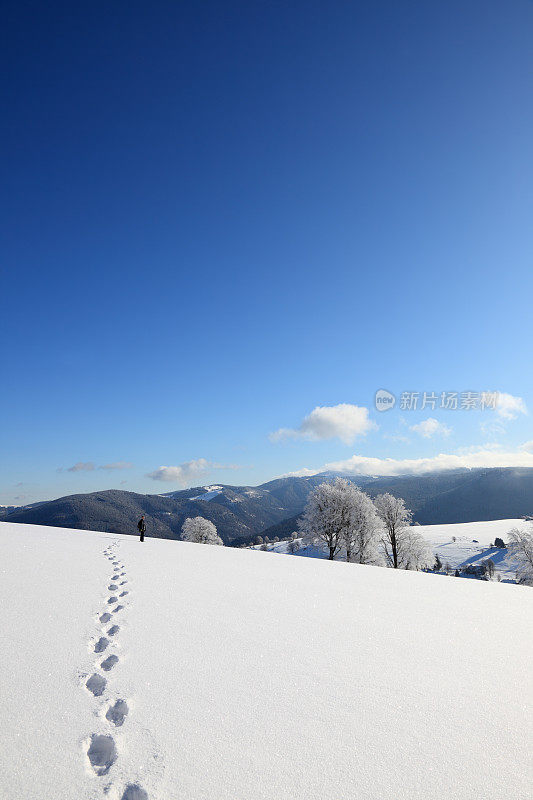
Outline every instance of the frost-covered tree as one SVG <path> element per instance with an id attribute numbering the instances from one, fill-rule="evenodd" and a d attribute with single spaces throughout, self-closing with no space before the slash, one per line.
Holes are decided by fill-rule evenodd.
<path id="1" fill-rule="evenodd" d="M 343 547 L 345 530 L 349 522 L 349 502 L 347 498 L 347 491 L 348 481 L 338 478 L 333 483 L 325 482 L 316 487 L 310 494 L 302 517 L 298 522 L 299 528 L 304 538 L 304 543 L 322 547 L 328 554 L 329 560 L 333 560 Z"/>
<path id="2" fill-rule="evenodd" d="M 516 578 L 516 582 L 524 585 L 533 586 L 533 527 L 526 531 L 514 528 L 508 532 L 509 542 L 507 546 L 511 556 L 517 563 Z"/>
<path id="3" fill-rule="evenodd" d="M 343 544 L 346 551 L 346 561 L 364 564 L 375 564 L 381 561 L 378 551 L 381 530 L 380 521 L 373 503 L 369 496 L 354 485 L 347 482 L 345 499 L 347 504 L 348 515 L 348 522 L 342 533 Z"/>
<path id="4" fill-rule="evenodd" d="M 491 581 L 494 576 L 495 572 L 495 562 L 490 558 L 485 562 L 486 566 L 486 572 L 487 576 Z"/>
<path id="5" fill-rule="evenodd" d="M 407 535 L 412 518 L 412 512 L 406 508 L 404 500 L 388 493 L 377 495 L 374 502 L 378 515 L 381 520 L 383 529 L 381 540 L 387 564 L 395 569 L 403 566 L 401 558 L 401 547 L 402 541 Z"/>
<path id="6" fill-rule="evenodd" d="M 332 483 L 324 483 L 317 487 L 310 496 L 302 519 L 299 524 L 306 542 L 321 546 L 328 554 L 330 560 L 343 551 L 346 555 L 346 560 L 361 563 L 374 563 L 378 560 L 377 545 L 380 533 L 380 526 L 376 511 L 370 498 L 352 483 L 339 477 Z"/>
<path id="7" fill-rule="evenodd" d="M 399 567 L 408 570 L 419 570 L 429 566 L 433 556 L 428 544 L 424 537 L 417 532 L 415 528 L 408 528 L 400 534 L 398 545 L 398 561 Z"/>
<path id="8" fill-rule="evenodd" d="M 293 555 L 297 553 L 300 548 L 300 543 L 298 540 L 292 539 L 288 542 L 287 549 L 288 553 Z"/>
<path id="9" fill-rule="evenodd" d="M 193 518 L 187 518 L 183 524 L 182 529 L 182 540 L 197 543 L 216 545 L 223 545 L 222 539 L 218 536 L 216 527 L 212 522 L 200 516 Z"/>
<path id="10" fill-rule="evenodd" d="M 442 568 L 442 562 L 438 554 L 436 554 L 433 569 L 436 572 L 440 572 Z"/>

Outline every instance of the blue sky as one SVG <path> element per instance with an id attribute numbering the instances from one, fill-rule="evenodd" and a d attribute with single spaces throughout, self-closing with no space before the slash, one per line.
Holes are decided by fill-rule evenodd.
<path id="1" fill-rule="evenodd" d="M 3 130 L 0 503 L 18 503 L 109 487 L 155 492 L 204 483 L 259 483 L 281 474 L 333 465 L 382 472 L 385 458 L 395 471 L 455 465 L 457 461 L 417 462 L 441 454 L 462 458 L 461 465 L 533 463 L 529 409 L 533 406 L 531 224 L 532 166 L 531 47 L 533 8 L 530 2 L 250 2 L 42 4 L 7 4 L 2 52 L 5 114 Z M 497 410 L 399 409 L 402 392 L 497 391 L 511 397 Z M 383 387 L 398 396 L 394 410 L 377 413 L 373 395 Z"/>

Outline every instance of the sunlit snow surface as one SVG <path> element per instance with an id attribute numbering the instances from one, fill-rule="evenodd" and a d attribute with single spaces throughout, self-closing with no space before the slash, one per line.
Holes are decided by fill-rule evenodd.
<path id="1" fill-rule="evenodd" d="M 13 799 L 110 800 L 378 800 L 524 799 L 530 797 L 531 688 L 530 683 L 532 589 L 513 585 L 464 580 L 258 552 L 151 539 L 43 527 L 0 523 L 2 687 L 0 705 L 0 797 Z"/>

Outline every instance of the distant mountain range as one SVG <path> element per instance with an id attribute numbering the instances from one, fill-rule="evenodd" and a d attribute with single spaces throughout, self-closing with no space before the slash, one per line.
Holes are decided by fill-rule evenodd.
<path id="1" fill-rule="evenodd" d="M 294 529 L 311 490 L 322 481 L 334 479 L 334 475 L 325 474 L 309 477 L 290 477 L 277 479 L 255 487 L 218 485 L 206 486 L 158 495 L 148 495 L 112 489 L 105 491 L 73 495 L 20 508 L 0 507 L 0 520 L 15 522 L 132 534 L 136 534 L 136 524 L 141 514 L 145 514 L 148 534 L 161 538 L 178 539 L 185 518 L 200 515 L 212 521 L 226 544 L 237 544 L 249 541 L 259 534 L 267 533 L 270 537 L 287 535 Z M 345 476 L 373 496 L 386 491 L 403 498 L 414 513 L 414 520 L 422 524 L 431 524 L 514 518 L 533 514 L 533 468 L 493 468 L 450 471 L 417 476 L 382 477 L 362 476 Z"/>

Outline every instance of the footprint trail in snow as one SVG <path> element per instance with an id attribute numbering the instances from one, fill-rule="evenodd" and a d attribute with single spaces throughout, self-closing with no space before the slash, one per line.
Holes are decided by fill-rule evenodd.
<path id="1" fill-rule="evenodd" d="M 120 755 L 112 731 L 117 728 L 122 728 L 127 721 L 129 710 L 127 701 L 119 696 L 112 699 L 108 696 L 109 683 L 120 660 L 116 653 L 112 652 L 102 659 L 98 657 L 93 665 L 94 672 L 86 679 L 85 686 L 89 693 L 102 704 L 100 717 L 108 729 L 93 733 L 86 741 L 86 756 L 94 774 L 99 777 L 108 776 Z M 114 615 L 124 610 L 128 607 L 119 602 L 119 598 L 126 598 L 130 592 L 124 588 L 118 595 L 112 594 L 127 583 L 127 574 L 123 562 L 118 556 L 119 539 L 103 551 L 104 556 L 111 562 L 112 574 L 107 590 L 111 593 L 106 601 L 106 607 L 111 609 L 102 611 L 97 619 L 98 631 L 92 640 L 91 649 L 97 657 L 116 645 L 121 626 L 112 623 L 106 630 L 102 627 L 113 621 Z M 148 800 L 148 795 L 145 789 L 137 783 L 132 782 L 117 788 L 119 800 Z M 103 795 L 108 793 L 112 785 L 102 784 Z M 103 677 L 105 672 L 109 677 Z"/>

